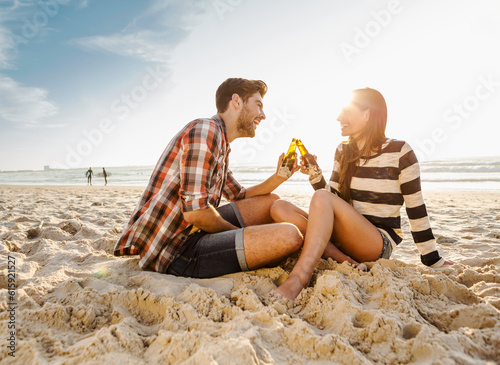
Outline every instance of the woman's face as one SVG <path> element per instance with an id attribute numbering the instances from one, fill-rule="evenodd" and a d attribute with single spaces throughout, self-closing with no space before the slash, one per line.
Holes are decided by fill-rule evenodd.
<path id="1" fill-rule="evenodd" d="M 337 119 L 340 123 L 342 136 L 349 136 L 353 138 L 359 137 L 368 122 L 370 113 L 368 108 L 364 111 L 360 109 L 357 105 L 352 102 L 343 108 L 340 114 Z"/>

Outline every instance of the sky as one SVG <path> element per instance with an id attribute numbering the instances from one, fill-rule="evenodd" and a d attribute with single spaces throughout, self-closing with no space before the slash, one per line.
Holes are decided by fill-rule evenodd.
<path id="1" fill-rule="evenodd" d="M 172 137 L 190 120 L 215 115 L 215 90 L 228 76 L 264 80 L 270 88 L 263 101 L 267 119 L 260 124 L 254 138 L 238 139 L 231 143 L 230 165 L 276 165 L 280 152 L 285 152 L 292 138 L 300 138 L 325 170 L 331 167 L 336 146 L 343 140 L 336 118 L 355 88 L 374 87 L 385 96 L 388 107 L 387 136 L 408 141 L 421 160 L 461 159 L 499 155 L 500 119 L 496 106 L 500 105 L 500 2 L 496 0 L 383 0 L 309 0 L 66 0 L 0 0 L 0 170 L 63 168 L 154 165 Z"/>

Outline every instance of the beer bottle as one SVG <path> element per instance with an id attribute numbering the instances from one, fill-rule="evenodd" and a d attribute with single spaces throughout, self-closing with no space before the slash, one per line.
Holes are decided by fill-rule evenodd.
<path id="1" fill-rule="evenodd" d="M 304 145 L 301 140 L 297 140 L 297 146 L 299 150 L 305 165 L 308 170 L 309 174 L 309 179 L 312 184 L 316 184 L 320 182 L 326 186 L 326 183 L 322 174 L 322 171 L 319 166 L 316 160 L 308 151 Z"/>
<path id="2" fill-rule="evenodd" d="M 288 179 L 292 174 L 293 169 L 295 162 L 296 139 L 294 138 L 293 138 L 288 150 L 286 154 L 283 159 L 282 163 L 278 171 L 277 175 Z"/>

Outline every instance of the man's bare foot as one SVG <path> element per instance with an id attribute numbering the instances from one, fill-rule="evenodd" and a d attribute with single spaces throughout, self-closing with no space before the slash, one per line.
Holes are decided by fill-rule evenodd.
<path id="1" fill-rule="evenodd" d="M 287 299 L 294 300 L 299 294 L 306 285 L 303 285 L 298 277 L 294 276 L 289 276 L 282 285 L 279 286 L 274 292 L 275 294 L 280 295 Z"/>

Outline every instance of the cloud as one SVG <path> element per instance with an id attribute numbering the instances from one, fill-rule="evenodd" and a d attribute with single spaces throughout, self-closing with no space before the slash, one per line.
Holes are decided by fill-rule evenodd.
<path id="1" fill-rule="evenodd" d="M 137 33 L 125 34 L 115 34 L 108 36 L 98 36 L 76 39 L 71 41 L 70 43 L 92 51 L 103 51 L 123 56 L 138 58 L 150 62 L 165 62 L 169 59 L 171 47 L 159 38 L 158 34 L 150 31 L 142 31 Z"/>
<path id="2" fill-rule="evenodd" d="M 15 45 L 13 41 L 9 31 L 4 27 L 0 25 L 0 69 L 11 69 L 14 67 L 11 63 L 11 59 L 13 58 L 13 54 L 15 49 Z"/>
<path id="3" fill-rule="evenodd" d="M 0 5 L 1 10 L 5 10 L 4 14 L 2 15 L 7 15 L 12 13 L 12 11 L 13 11 L 20 8 L 32 6 L 34 5 L 32 1 L 26 0 L 27 1 L 19 0 L 13 0 L 9 1 L 4 1 L 2 5 L 1 3 Z"/>
<path id="4" fill-rule="evenodd" d="M 155 0 L 151 5 L 135 18 L 120 32 L 109 35 L 105 35 L 81 38 L 71 40 L 70 44 L 92 51 L 102 51 L 128 57 L 138 58 L 148 62 L 167 62 L 170 58 L 173 49 L 188 36 L 194 27 L 202 22 L 209 6 L 209 0 L 187 0 L 182 2 L 170 0 Z"/>
<path id="5" fill-rule="evenodd" d="M 49 26 L 53 17 L 55 17 L 63 6 L 75 6 L 80 9 L 88 6 L 89 0 L 82 0 L 76 5 L 72 2 L 57 0 L 44 1 L 24 0 L 0 0 L 0 69 L 16 69 L 13 63 L 20 52 L 25 47 L 35 38 L 42 39 L 55 30 Z"/>
<path id="6" fill-rule="evenodd" d="M 51 128 L 61 126 L 57 124 L 42 124 L 40 120 L 53 116 L 57 114 L 58 110 L 57 106 L 53 103 L 47 100 L 47 91 L 43 89 L 39 88 L 22 86 L 17 82 L 7 76 L 0 74 L 0 122 L 4 121 L 9 123 L 13 123 L 23 127 L 36 127 Z"/>
<path id="7" fill-rule="evenodd" d="M 88 7 L 89 1 L 90 0 L 82 0 L 79 5 L 78 7 L 81 9 L 86 8 Z"/>
<path id="8" fill-rule="evenodd" d="M 18 54 L 19 44 L 26 44 L 29 40 L 22 36 L 20 31 L 16 34 L 15 28 L 18 27 L 22 17 L 27 16 L 29 10 L 36 7 L 36 2 L 28 1 L 15 0 L 3 3 L 0 1 L 0 69 L 17 69 L 13 63 Z"/>
<path id="9" fill-rule="evenodd" d="M 128 29 L 138 26 L 144 28 L 148 28 L 157 26 L 163 29 L 170 30 L 179 30 L 187 32 L 191 31 L 193 28 L 204 20 L 210 7 L 212 2 L 209 0 L 186 0 L 181 2 L 174 0 L 154 0 L 150 7 L 140 14 L 129 24 Z"/>

